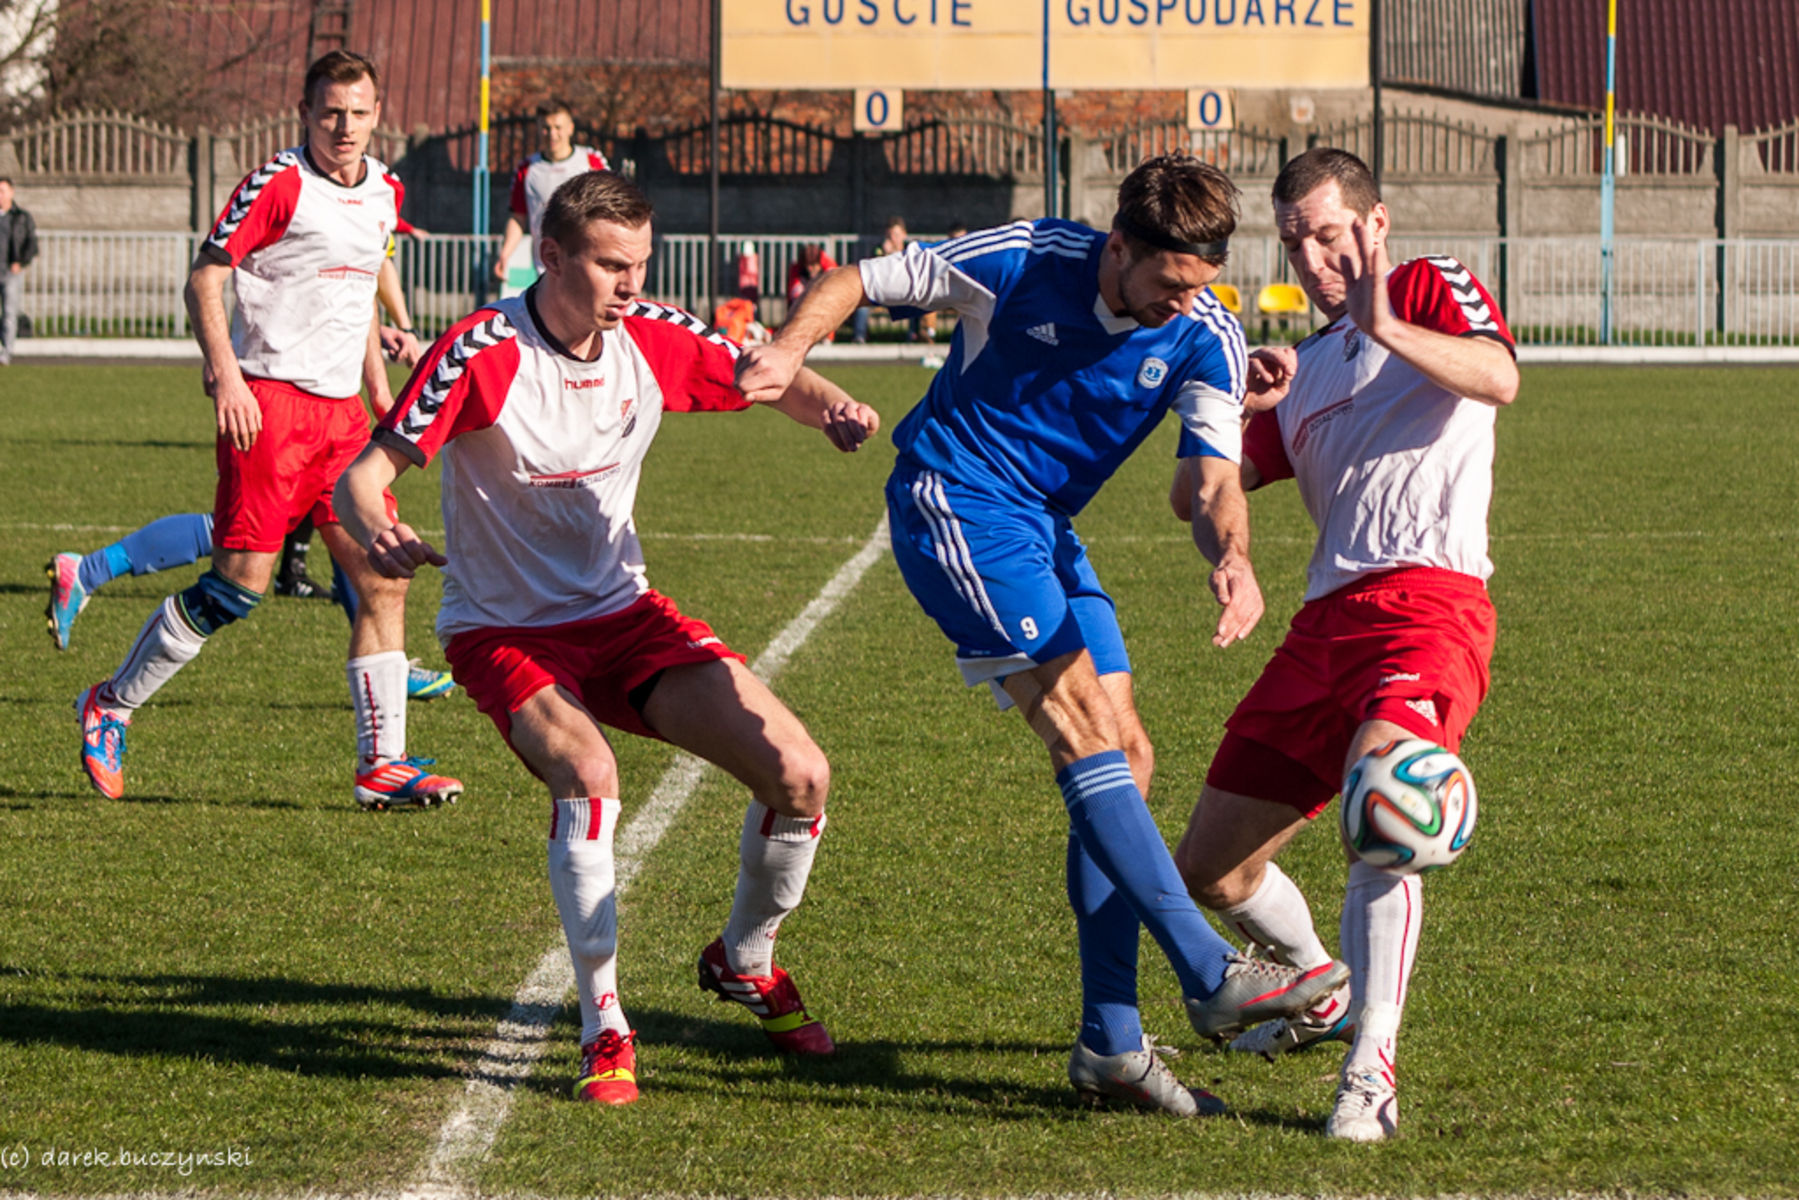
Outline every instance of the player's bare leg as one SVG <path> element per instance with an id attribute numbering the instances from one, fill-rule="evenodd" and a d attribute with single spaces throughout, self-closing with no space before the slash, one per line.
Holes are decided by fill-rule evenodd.
<path id="1" fill-rule="evenodd" d="M 700 987 L 750 1008 L 777 1049 L 794 1054 L 829 1054 L 835 1046 L 822 1024 L 809 1016 L 790 977 L 772 961 L 779 925 L 800 904 L 825 825 L 830 773 L 828 762 L 800 721 L 752 672 L 735 659 L 672 667 L 663 673 L 643 705 L 644 719 L 666 740 L 728 771 L 753 793 L 740 830 L 740 865 L 732 909 L 722 935 L 702 951 L 697 968 Z"/>
<path id="2" fill-rule="evenodd" d="M 365 551 L 339 523 L 320 524 L 317 530 L 336 564 L 348 578 L 359 599 L 350 634 L 346 677 L 356 717 L 357 753 L 354 794 L 357 802 L 373 810 L 408 804 L 423 807 L 455 800 L 463 792 L 460 781 L 425 770 L 433 761 L 407 756 L 407 683 L 410 666 L 404 651 L 404 605 L 409 581 L 385 577 L 374 570 Z"/>
<path id="3" fill-rule="evenodd" d="M 1335 1109 L 1326 1129 L 1330 1136 L 1359 1141 L 1380 1141 L 1394 1133 L 1398 1117 L 1395 1077 L 1396 1042 L 1409 978 L 1416 956 L 1422 915 L 1421 876 L 1393 874 L 1361 861 L 1345 847 L 1350 873 L 1342 914 L 1341 940 L 1344 956 L 1352 967 L 1356 1034 L 1342 1073 Z M 1387 741 L 1416 735 L 1394 722 L 1371 719 L 1358 729 L 1345 759 L 1345 770 L 1364 754 Z"/>
<path id="4" fill-rule="evenodd" d="M 634 1035 L 619 1003 L 617 984 L 617 915 L 614 843 L 621 809 L 616 759 L 601 728 L 577 698 L 558 685 L 536 691 L 511 717 L 508 742 L 549 787 L 553 803 L 548 849 L 548 875 L 566 937 L 577 984 L 581 1018 L 582 1067 L 574 1088 L 577 1099 L 619 1105 L 636 1099 Z"/>
<path id="5" fill-rule="evenodd" d="M 1332 960 L 1318 936 L 1309 905 L 1297 886 L 1272 860 L 1308 822 L 1294 805 L 1233 793 L 1209 784 L 1204 785 L 1174 858 L 1195 901 L 1218 914 L 1225 923 L 1277 961 L 1309 970 Z M 1266 1023 L 1241 1035 L 1230 1044 L 1233 1050 L 1272 1057 L 1329 1039 L 1342 1039 L 1350 1027 L 1350 992 L 1347 984 L 1327 994 L 1303 1014 Z"/>

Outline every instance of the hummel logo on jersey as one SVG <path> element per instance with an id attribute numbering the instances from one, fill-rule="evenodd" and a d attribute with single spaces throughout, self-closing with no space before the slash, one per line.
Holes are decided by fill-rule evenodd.
<path id="1" fill-rule="evenodd" d="M 583 390 L 603 386 L 606 381 L 602 376 L 590 379 L 563 379 L 564 390 Z"/>
<path id="2" fill-rule="evenodd" d="M 1028 335 L 1046 344 L 1054 346 L 1059 344 L 1053 322 L 1047 322 L 1026 330 Z"/>
<path id="3" fill-rule="evenodd" d="M 1414 672 L 1397 672 L 1382 676 L 1378 683 L 1384 685 L 1396 682 L 1415 682 L 1421 680 L 1421 674 Z"/>

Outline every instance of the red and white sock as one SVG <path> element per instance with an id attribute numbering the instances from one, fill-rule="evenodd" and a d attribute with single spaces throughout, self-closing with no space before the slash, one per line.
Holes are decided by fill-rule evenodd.
<path id="1" fill-rule="evenodd" d="M 1220 911 L 1220 916 L 1249 941 L 1266 949 L 1276 961 L 1307 970 L 1330 963 L 1331 957 L 1318 937 L 1307 901 L 1294 882 L 1274 862 L 1268 862 L 1261 884 L 1252 896 L 1241 904 Z"/>
<path id="2" fill-rule="evenodd" d="M 1351 865 L 1342 918 L 1341 936 L 1346 958 L 1351 968 L 1357 1033 L 1344 1069 L 1381 1071 L 1392 1080 L 1396 1041 L 1410 975 L 1415 962 L 1422 916 L 1421 881 L 1417 875 L 1398 876 L 1359 861 Z"/>
<path id="3" fill-rule="evenodd" d="M 408 660 L 403 651 L 393 651 L 349 659 L 346 674 L 355 713 L 359 769 L 366 770 L 376 765 L 405 757 Z"/>
<path id="4" fill-rule="evenodd" d="M 748 805 L 740 837 L 740 866 L 733 906 L 722 936 L 728 964 L 735 973 L 767 976 L 772 969 L 774 941 L 782 920 L 800 904 L 826 821 L 824 813 L 814 818 L 786 817 L 754 800 Z"/>
<path id="5" fill-rule="evenodd" d="M 180 615 L 178 598 L 170 595 L 147 620 L 99 699 L 105 707 L 130 712 L 145 703 L 184 666 L 198 655 L 207 640 Z"/>
<path id="6" fill-rule="evenodd" d="M 619 798 L 554 799 L 548 846 L 548 875 L 566 937 L 577 986 L 582 1024 L 580 1043 L 586 1046 L 606 1028 L 626 1035 L 631 1029 L 619 1003 L 617 989 L 617 912 L 613 847 L 621 806 Z"/>

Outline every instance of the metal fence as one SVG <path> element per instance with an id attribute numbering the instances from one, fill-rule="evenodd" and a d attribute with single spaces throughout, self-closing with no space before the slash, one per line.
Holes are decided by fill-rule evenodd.
<path id="1" fill-rule="evenodd" d="M 1612 303 L 1613 341 L 1629 345 L 1799 345 L 1799 239 L 1755 240 L 1621 238 L 1616 243 Z M 40 258 L 25 275 L 24 311 L 36 336 L 184 337 L 189 333 L 181 291 L 200 236 L 192 233 L 42 232 Z M 1454 255 L 1464 261 L 1497 297 L 1521 345 L 1598 345 L 1602 302 L 1598 239 L 1563 237 L 1432 236 L 1394 238 L 1394 260 L 1426 253 Z M 497 238 L 435 236 L 401 240 L 399 265 L 416 326 L 435 335 L 489 296 L 487 268 L 497 250 Z M 805 244 L 819 244 L 839 264 L 854 261 L 872 250 L 868 239 L 840 234 L 750 238 L 729 234 L 721 241 L 721 270 L 751 241 L 760 258 L 760 319 L 772 327 L 786 318 L 785 280 Z M 646 289 L 650 296 L 704 314 L 713 284 L 704 235 L 669 235 L 659 238 Z M 1222 280 L 1238 289 L 1251 336 L 1265 336 L 1254 302 L 1262 286 L 1290 278 L 1278 240 L 1271 237 L 1238 237 Z"/>

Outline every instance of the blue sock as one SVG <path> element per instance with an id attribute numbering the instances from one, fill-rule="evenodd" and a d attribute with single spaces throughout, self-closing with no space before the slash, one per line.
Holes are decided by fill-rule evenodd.
<path id="1" fill-rule="evenodd" d="M 1080 952 L 1082 988 L 1081 1042 L 1097 1054 L 1111 1055 L 1141 1049 L 1142 1030 L 1137 1002 L 1137 964 L 1141 925 L 1123 897 L 1099 869 L 1071 831 L 1067 857 L 1067 893 L 1075 914 Z"/>
<path id="2" fill-rule="evenodd" d="M 79 568 L 79 581 L 84 590 L 91 592 L 112 579 L 125 574 L 141 575 L 190 564 L 212 553 L 212 514 L 179 514 L 158 519 L 110 545 L 85 556 Z"/>
<path id="3" fill-rule="evenodd" d="M 1068 764 L 1057 776 L 1074 832 L 1097 867 L 1115 886 L 1167 956 L 1186 996 L 1208 997 L 1222 982 L 1227 959 L 1234 952 L 1201 914 L 1188 893 L 1159 830 L 1132 779 L 1125 754 L 1112 749 Z"/>
<path id="4" fill-rule="evenodd" d="M 331 599 L 341 607 L 353 625 L 359 608 L 358 597 L 348 575 L 333 558 L 333 580 L 331 594 Z"/>

